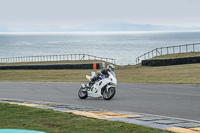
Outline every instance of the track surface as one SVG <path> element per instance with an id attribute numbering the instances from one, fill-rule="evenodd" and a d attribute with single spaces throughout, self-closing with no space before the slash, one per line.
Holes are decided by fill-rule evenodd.
<path id="1" fill-rule="evenodd" d="M 85 100 L 80 100 L 77 94 L 81 83 L 69 83 L 47 82 L 0 82 L 0 98 L 20 99 L 42 101 L 55 102 L 59 103 L 80 105 L 88 107 L 95 107 L 110 110 L 117 110 L 135 112 L 166 116 L 187 119 L 200 121 L 200 85 L 170 84 L 161 84 L 127 83 L 119 83 L 117 89 L 115 97 L 111 101 L 106 101 L 101 98 L 96 99 L 92 98 L 89 98 Z"/>

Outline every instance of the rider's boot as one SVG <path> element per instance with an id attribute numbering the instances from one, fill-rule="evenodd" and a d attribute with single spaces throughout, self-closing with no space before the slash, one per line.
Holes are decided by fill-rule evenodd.
<path id="1" fill-rule="evenodd" d="M 91 81 L 90 81 L 89 83 L 89 87 L 90 87 L 95 83 Z"/>
<path id="2" fill-rule="evenodd" d="M 95 76 L 90 80 L 89 85 L 90 87 L 94 84 L 97 79 L 97 76 Z"/>

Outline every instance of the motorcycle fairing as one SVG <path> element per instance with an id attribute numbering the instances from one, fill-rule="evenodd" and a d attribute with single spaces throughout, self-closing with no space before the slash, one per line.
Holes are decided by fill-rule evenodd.
<path id="1" fill-rule="evenodd" d="M 101 89 L 110 82 L 111 82 L 111 79 L 109 78 L 105 78 L 95 83 L 88 92 L 88 96 L 95 97 L 101 97 L 102 96 L 101 93 Z"/>

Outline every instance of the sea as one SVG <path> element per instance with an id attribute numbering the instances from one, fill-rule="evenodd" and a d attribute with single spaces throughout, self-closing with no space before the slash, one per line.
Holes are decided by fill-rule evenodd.
<path id="1" fill-rule="evenodd" d="M 88 54 L 96 56 L 108 58 L 112 58 L 116 59 L 116 64 L 121 65 L 134 64 L 137 57 L 156 48 L 171 46 L 189 44 L 200 43 L 200 31 L 155 31 L 153 32 L 75 32 L 53 33 L 0 33 L 0 58 L 11 57 L 33 56 L 46 55 L 76 54 Z"/>

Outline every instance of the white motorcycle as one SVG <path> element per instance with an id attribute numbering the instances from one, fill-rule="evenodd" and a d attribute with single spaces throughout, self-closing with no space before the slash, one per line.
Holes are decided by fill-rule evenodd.
<path id="1" fill-rule="evenodd" d="M 92 85 L 90 86 L 87 84 L 88 85 L 82 84 L 80 89 L 79 90 L 78 95 L 80 99 L 85 99 L 89 96 L 90 97 L 96 97 L 94 98 L 102 97 L 106 100 L 109 100 L 113 98 L 116 92 L 117 80 L 114 72 L 108 72 L 109 76 L 107 78 L 105 77 L 106 76 L 100 75 L 98 80 Z M 91 76 L 86 75 L 86 77 L 89 81 L 95 76 L 95 72 L 92 72 Z"/>

